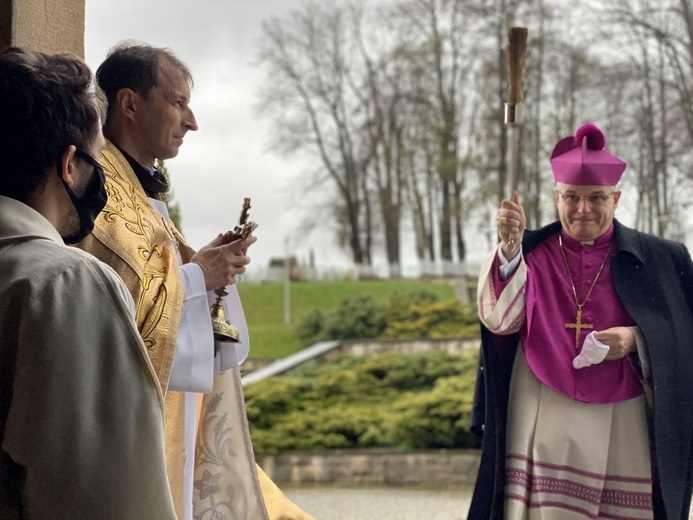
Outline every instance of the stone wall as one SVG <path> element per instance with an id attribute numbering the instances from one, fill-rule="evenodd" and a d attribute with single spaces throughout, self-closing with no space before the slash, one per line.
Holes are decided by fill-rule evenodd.
<path id="1" fill-rule="evenodd" d="M 84 57 L 85 0 L 16 0 L 12 1 L 2 0 L 0 10 L 0 48 L 12 45 L 51 53 L 58 52 L 69 52 Z"/>
<path id="2" fill-rule="evenodd" d="M 278 483 L 305 484 L 310 483 L 333 484 L 398 485 L 420 485 L 443 486 L 472 485 L 475 481 L 479 464 L 480 452 L 475 450 L 436 450 L 416 451 L 403 453 L 385 449 L 371 449 L 367 450 L 331 450 L 323 452 L 308 452 L 296 451 L 286 452 L 276 455 L 256 455 L 256 461 L 271 478 Z"/>

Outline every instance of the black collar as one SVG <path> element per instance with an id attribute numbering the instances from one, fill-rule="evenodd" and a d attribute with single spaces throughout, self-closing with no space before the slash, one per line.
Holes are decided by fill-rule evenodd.
<path id="1" fill-rule="evenodd" d="M 619 252 L 622 251 L 628 252 L 637 258 L 641 264 L 644 263 L 644 254 L 640 232 L 623 225 L 614 218 L 614 238 Z"/>
<path id="2" fill-rule="evenodd" d="M 121 148 L 116 146 L 126 159 L 136 175 L 148 197 L 161 200 L 161 195 L 169 190 L 169 184 L 168 180 L 159 170 L 154 167 L 148 167 L 141 164 Z"/>

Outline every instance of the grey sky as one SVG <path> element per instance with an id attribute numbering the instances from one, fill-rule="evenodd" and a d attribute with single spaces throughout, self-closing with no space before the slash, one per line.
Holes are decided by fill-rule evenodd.
<path id="1" fill-rule="evenodd" d="M 166 162 L 172 178 L 175 199 L 182 205 L 183 230 L 192 246 L 198 248 L 209 242 L 217 233 L 232 227 L 237 220 L 244 195 L 252 198 L 251 219 L 260 224 L 256 234 L 260 238 L 250 251 L 253 262 L 250 269 L 267 265 L 269 258 L 284 255 L 287 235 L 292 252 L 305 260 L 310 249 L 315 250 L 316 260 L 323 265 L 345 264 L 346 256 L 330 244 L 332 234 L 327 232 L 306 237 L 300 232 L 301 215 L 292 208 L 292 201 L 299 195 L 293 186 L 304 168 L 299 158 L 285 159 L 266 151 L 268 122 L 254 114 L 255 93 L 263 78 L 263 71 L 253 65 L 262 20 L 271 15 L 280 15 L 301 5 L 298 0 L 86 0 L 86 60 L 95 70 L 105 57 L 110 47 L 125 39 L 144 41 L 153 45 L 169 47 L 191 68 L 195 82 L 191 105 L 196 115 L 200 129 L 187 135 L 178 157 Z"/>

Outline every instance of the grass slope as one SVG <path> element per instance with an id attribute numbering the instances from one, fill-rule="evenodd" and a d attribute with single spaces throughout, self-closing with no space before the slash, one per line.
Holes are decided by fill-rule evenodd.
<path id="1" fill-rule="evenodd" d="M 286 356 L 299 350 L 304 347 L 296 336 L 294 329 L 306 315 L 315 310 L 330 311 L 337 307 L 343 299 L 361 296 L 371 296 L 378 302 L 385 302 L 393 292 L 406 293 L 426 290 L 437 295 L 440 301 L 454 300 L 456 296 L 453 285 L 448 282 L 421 280 L 371 280 L 365 281 L 311 282 L 299 282 L 290 284 L 291 325 L 284 325 L 284 286 L 282 282 L 261 284 L 239 284 L 238 288 L 249 328 L 251 344 L 250 357 L 255 359 L 276 358 Z"/>

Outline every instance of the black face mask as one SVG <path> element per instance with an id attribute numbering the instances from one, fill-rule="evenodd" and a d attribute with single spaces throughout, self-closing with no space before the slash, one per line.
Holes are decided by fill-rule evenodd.
<path id="1" fill-rule="evenodd" d="M 105 188 L 105 178 L 102 166 L 89 154 L 81 149 L 77 148 L 75 154 L 90 163 L 94 168 L 94 172 L 91 179 L 84 192 L 80 197 L 77 197 L 71 189 L 65 182 L 60 174 L 60 178 L 79 216 L 80 226 L 79 230 L 71 235 L 62 237 L 66 244 L 74 244 L 81 241 L 93 231 L 95 219 L 104 207 L 107 201 L 107 194 Z"/>

